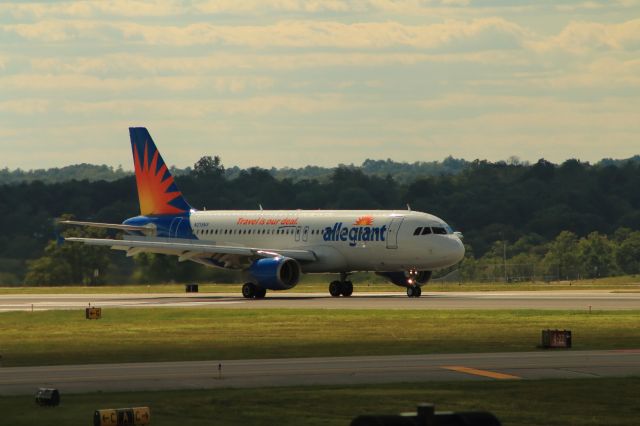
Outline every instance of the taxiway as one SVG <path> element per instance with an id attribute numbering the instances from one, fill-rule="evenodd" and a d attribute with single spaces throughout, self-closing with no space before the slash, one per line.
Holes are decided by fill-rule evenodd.
<path id="1" fill-rule="evenodd" d="M 441 354 L 424 355 L 280 359 L 144 363 L 80 365 L 0 368 L 0 395 L 31 394 L 39 387 L 55 387 L 63 393 L 110 391 L 143 391 L 172 389 L 237 388 L 310 385 L 337 385 L 437 381 L 478 380 L 507 380 L 561 378 L 625 377 L 640 374 L 640 350 L 627 350 L 573 351 L 567 350 L 502 353 Z"/>

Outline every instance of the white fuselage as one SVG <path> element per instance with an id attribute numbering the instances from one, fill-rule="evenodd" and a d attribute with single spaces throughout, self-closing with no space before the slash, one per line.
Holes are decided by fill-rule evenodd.
<path id="1" fill-rule="evenodd" d="M 411 211 L 284 210 L 280 211 L 191 211 L 189 222 L 196 239 L 222 246 L 265 247 L 273 249 L 297 249 L 314 251 L 318 261 L 301 264 L 303 272 L 396 271 L 401 270 L 433 270 L 448 267 L 463 259 L 464 247 L 460 239 L 445 222 L 433 215 Z"/>

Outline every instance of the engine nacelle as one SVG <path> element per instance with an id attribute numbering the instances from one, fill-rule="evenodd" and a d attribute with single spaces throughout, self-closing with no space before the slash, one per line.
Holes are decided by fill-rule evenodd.
<path id="1" fill-rule="evenodd" d="M 384 277 L 394 284 L 403 287 L 407 287 L 412 285 L 415 283 L 422 285 L 427 283 L 431 277 L 433 271 L 395 271 L 393 272 L 377 272 L 376 274 Z"/>
<path id="2" fill-rule="evenodd" d="M 273 290 L 286 290 L 294 287 L 299 282 L 301 270 L 298 262 L 293 259 L 284 257 L 261 258 L 253 262 L 249 268 L 249 272 L 255 279 L 257 285 L 263 288 Z"/>

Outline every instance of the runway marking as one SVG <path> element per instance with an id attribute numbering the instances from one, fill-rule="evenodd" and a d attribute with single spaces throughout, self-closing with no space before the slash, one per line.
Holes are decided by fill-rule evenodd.
<path id="1" fill-rule="evenodd" d="M 492 378 L 500 380 L 508 380 L 521 379 L 521 377 L 492 371 L 484 370 L 461 366 L 442 366 L 443 369 L 474 375 Z"/>

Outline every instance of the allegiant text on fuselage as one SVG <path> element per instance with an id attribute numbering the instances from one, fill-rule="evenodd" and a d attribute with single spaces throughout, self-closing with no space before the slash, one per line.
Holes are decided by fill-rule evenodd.
<path id="1" fill-rule="evenodd" d="M 387 226 L 385 225 L 380 227 L 362 226 L 352 226 L 354 227 L 344 226 L 344 222 L 336 222 L 333 227 L 326 227 L 323 232 L 323 241 L 348 241 L 350 246 L 356 246 L 357 242 L 366 241 L 385 241 Z"/>

